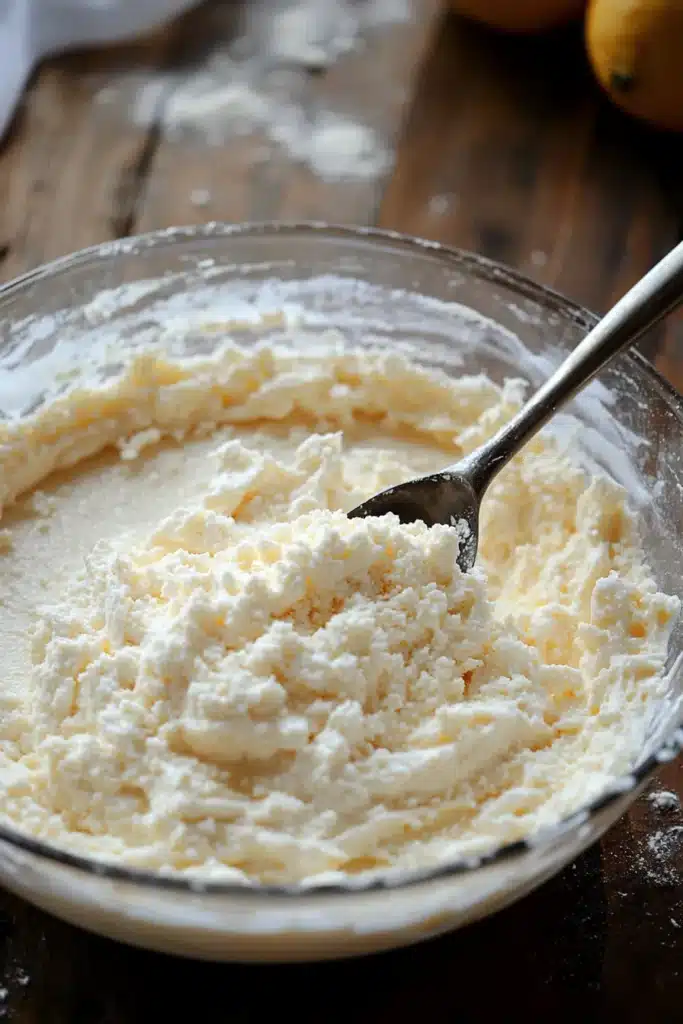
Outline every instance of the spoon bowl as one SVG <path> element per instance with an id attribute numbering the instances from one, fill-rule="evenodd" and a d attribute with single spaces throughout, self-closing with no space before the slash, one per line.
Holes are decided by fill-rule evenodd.
<path id="1" fill-rule="evenodd" d="M 471 570 L 475 562 L 478 546 L 480 504 L 488 487 L 497 474 L 544 425 L 615 357 L 630 346 L 683 301 L 683 243 L 679 243 L 626 294 L 588 334 L 548 380 L 496 435 L 458 463 L 440 472 L 411 480 L 380 492 L 349 512 L 351 519 L 394 513 L 403 524 L 422 521 L 429 526 L 442 524 L 458 527 L 462 534 L 458 564 L 464 572 Z"/>
<path id="2" fill-rule="evenodd" d="M 423 520 L 430 527 L 439 524 L 456 527 L 461 532 L 461 542 L 457 565 L 465 572 L 469 571 L 475 563 L 478 546 L 479 499 L 467 474 L 467 463 L 463 462 L 441 472 L 396 485 L 377 494 L 350 512 L 349 518 L 379 517 L 393 512 L 404 525 Z"/>

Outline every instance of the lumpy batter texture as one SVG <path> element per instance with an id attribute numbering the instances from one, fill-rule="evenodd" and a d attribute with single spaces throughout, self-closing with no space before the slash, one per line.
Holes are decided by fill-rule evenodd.
<path id="1" fill-rule="evenodd" d="M 132 865 L 247 881 L 325 880 L 346 873 L 433 865 L 449 858 L 484 853 L 553 823 L 583 805 L 634 764 L 665 686 L 661 676 L 678 601 L 659 593 L 647 569 L 623 490 L 606 478 L 590 478 L 551 437 L 538 438 L 500 475 L 484 503 L 480 555 L 476 570 L 466 575 L 457 568 L 458 532 L 450 527 L 403 526 L 393 517 L 351 521 L 343 513 L 377 490 L 448 463 L 489 437 L 523 400 L 520 381 L 499 388 L 483 377 L 454 380 L 393 354 L 348 350 L 330 341 L 309 349 L 222 347 L 214 356 L 174 363 L 158 354 L 139 355 L 120 378 L 96 390 L 73 390 L 17 426 L 3 428 L 0 465 L 4 504 L 1 569 L 0 807 L 12 825 L 71 850 Z"/>

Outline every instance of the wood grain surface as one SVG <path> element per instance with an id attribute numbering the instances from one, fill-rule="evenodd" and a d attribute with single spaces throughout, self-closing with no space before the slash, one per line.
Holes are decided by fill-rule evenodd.
<path id="1" fill-rule="evenodd" d="M 66 57 L 42 67 L 0 157 L 0 273 L 5 279 L 78 247 L 171 224 L 220 219 L 317 218 L 340 222 L 374 223 L 471 249 L 506 262 L 595 310 L 604 310 L 683 234 L 682 139 L 655 134 L 615 112 L 597 91 L 587 68 L 577 30 L 532 40 L 508 39 L 473 27 L 442 11 L 438 0 L 415 1 L 413 23 L 388 26 L 323 74 L 294 72 L 286 88 L 307 111 L 326 105 L 367 121 L 396 152 L 395 168 L 385 176 L 353 182 L 323 182 L 256 132 L 214 148 L 199 140 L 170 138 L 163 128 L 163 110 L 149 126 L 135 125 L 126 84 L 171 69 L 181 78 L 203 64 L 217 40 L 229 41 L 244 11 L 242 3 L 212 3 L 132 47 Z M 660 810 L 645 796 L 599 845 L 523 902 L 464 932 L 400 952 L 353 962 L 306 967 L 248 967 L 196 964 L 132 950 L 70 928 L 5 894 L 0 898 L 0 1012 L 19 1024 L 134 1024 L 153 1021 L 223 1020 L 245 1024 L 286 1015 L 305 1021 L 413 1022 L 426 1017 L 465 1022 L 535 1020 L 674 1022 L 683 1020 L 683 849 L 680 810 Z M 683 387 L 683 329 L 676 319 L 644 343 L 646 351 L 675 385 Z M 680 765 L 672 764 L 653 785 L 683 794 Z M 211 197 L 207 207 L 197 208 L 191 194 L 205 188 Z"/>

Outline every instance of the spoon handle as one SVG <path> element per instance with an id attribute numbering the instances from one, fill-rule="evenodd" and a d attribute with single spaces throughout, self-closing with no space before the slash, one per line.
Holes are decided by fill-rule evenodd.
<path id="1" fill-rule="evenodd" d="M 529 400 L 519 412 L 492 438 L 465 460 L 468 476 L 476 494 L 481 496 L 495 476 L 532 436 L 538 432 L 560 407 L 570 400 L 617 354 L 637 341 L 642 335 L 683 301 L 683 243 L 680 243 L 623 296 L 580 343 L 555 372 Z"/>

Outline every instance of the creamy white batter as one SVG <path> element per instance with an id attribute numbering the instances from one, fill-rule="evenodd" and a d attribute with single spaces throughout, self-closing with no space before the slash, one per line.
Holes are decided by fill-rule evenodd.
<path id="1" fill-rule="evenodd" d="M 349 521 L 343 512 L 385 486 L 440 467 L 487 438 L 521 404 L 522 384 L 510 381 L 502 390 L 483 377 L 452 380 L 395 355 L 354 351 L 326 342 L 306 350 L 225 347 L 214 356 L 175 364 L 153 353 L 136 358 L 121 379 L 100 389 L 67 394 L 0 436 L 0 480 L 5 506 L 0 563 L 0 655 L 5 670 L 0 691 L 0 807 L 13 826 L 72 850 L 133 865 L 244 880 L 291 881 L 397 867 L 416 867 L 490 850 L 553 823 L 588 801 L 635 762 L 665 685 L 661 676 L 678 601 L 659 593 L 645 564 L 623 490 L 606 478 L 592 479 L 548 437 L 535 440 L 496 481 L 484 504 L 479 563 L 471 575 L 457 569 L 458 534 L 451 528 L 402 527 L 394 518 Z"/>

